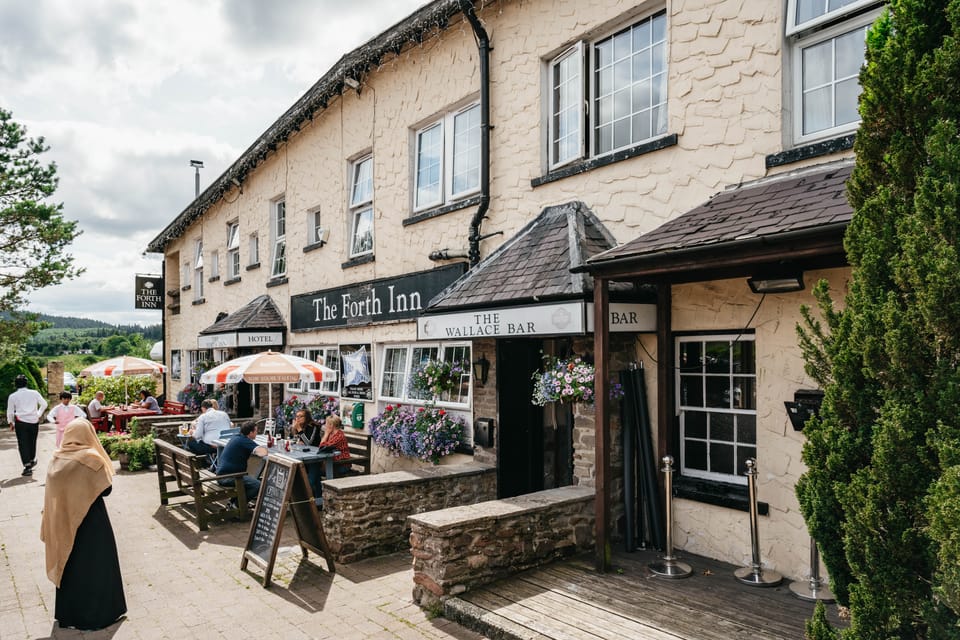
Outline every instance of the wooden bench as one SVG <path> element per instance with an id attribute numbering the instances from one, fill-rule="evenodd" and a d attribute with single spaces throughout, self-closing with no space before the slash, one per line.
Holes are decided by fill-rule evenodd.
<path id="1" fill-rule="evenodd" d="M 370 474 L 371 462 L 371 437 L 367 432 L 345 429 L 343 431 L 347 439 L 349 445 L 350 457 L 349 461 L 352 466 L 352 474 L 359 475 L 366 475 Z M 359 466 L 360 470 L 356 470 Z"/>
<path id="2" fill-rule="evenodd" d="M 175 401 L 165 400 L 162 409 L 162 413 L 166 415 L 180 415 L 186 413 L 186 408 L 184 403 Z"/>
<path id="3" fill-rule="evenodd" d="M 200 462 L 203 456 L 198 456 L 184 449 L 160 439 L 154 440 L 161 505 L 168 505 L 171 497 L 189 497 L 193 504 L 194 510 L 200 530 L 207 530 L 209 521 L 231 518 L 244 518 L 248 515 L 247 500 L 241 479 L 245 472 L 218 475 L 201 468 Z M 222 486 L 216 481 L 230 478 L 237 480 L 233 486 Z M 228 501 L 232 498 L 236 501 L 237 507 L 230 506 Z M 176 488 L 167 488 L 170 482 L 176 482 Z M 188 500 L 178 504 L 188 504 Z"/>

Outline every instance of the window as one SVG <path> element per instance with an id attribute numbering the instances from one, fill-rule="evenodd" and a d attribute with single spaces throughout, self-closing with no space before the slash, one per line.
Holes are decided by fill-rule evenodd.
<path id="1" fill-rule="evenodd" d="M 746 485 L 745 460 L 756 456 L 756 371 L 754 335 L 713 335 L 708 336 L 687 336 L 677 338 L 676 388 L 680 428 L 681 473 L 686 476 Z"/>
<path id="2" fill-rule="evenodd" d="M 382 361 L 383 365 L 380 378 L 380 397 L 384 400 L 422 404 L 432 399 L 411 389 L 410 382 L 412 373 L 416 368 L 430 360 L 441 359 L 446 362 L 457 361 L 467 363 L 457 387 L 452 391 L 438 398 L 439 404 L 468 406 L 469 402 L 471 381 L 470 370 L 471 355 L 469 344 L 438 345 L 434 344 L 413 344 L 411 345 L 394 345 L 385 347 Z"/>
<path id="3" fill-rule="evenodd" d="M 259 265 L 259 247 L 258 236 L 254 232 L 249 239 L 249 259 L 248 266 L 255 266 Z"/>
<path id="4" fill-rule="evenodd" d="M 219 264 L 219 252 L 215 250 L 210 253 L 210 262 L 211 266 L 210 271 L 210 277 L 214 279 L 219 279 L 220 275 Z"/>
<path id="5" fill-rule="evenodd" d="M 374 239 L 373 210 L 372 206 L 373 192 L 372 155 L 353 163 L 350 196 L 350 246 L 349 257 L 353 258 L 359 256 L 373 253 Z"/>
<path id="6" fill-rule="evenodd" d="M 234 279 L 240 277 L 239 230 L 239 223 L 235 222 L 228 225 L 227 236 L 227 259 L 228 279 Z"/>
<path id="7" fill-rule="evenodd" d="M 463 109 L 448 114 L 416 133 L 415 209 L 419 210 L 455 200 L 478 190 L 480 179 L 480 106 L 475 103 Z"/>
<path id="8" fill-rule="evenodd" d="M 271 225 L 271 230 L 273 245 L 271 277 L 280 277 L 286 275 L 286 265 L 285 250 L 286 246 L 285 237 L 285 201 L 281 200 L 274 203 L 272 208 Z"/>
<path id="9" fill-rule="evenodd" d="M 171 379 L 179 380 L 181 376 L 181 350 L 171 350 L 170 371 L 170 375 Z"/>
<path id="10" fill-rule="evenodd" d="M 611 35 L 588 44 L 579 44 L 549 62 L 548 159 L 551 168 L 587 156 L 602 156 L 665 135 L 667 124 L 667 80 L 666 13 L 661 11 Z M 590 88 L 590 118 L 588 122 L 584 98 L 586 86 Z M 584 136 L 585 129 L 590 131 L 589 137 Z M 582 73 L 585 68 L 589 69 L 589 75 Z"/>
<path id="11" fill-rule="evenodd" d="M 321 364 L 329 368 L 339 372 L 340 366 L 339 349 L 335 347 L 311 347 L 307 348 L 292 349 L 292 354 Z M 304 383 L 300 382 L 291 383 L 287 385 L 287 390 L 293 392 L 339 396 L 339 380 L 328 381 Z"/>
<path id="12" fill-rule="evenodd" d="M 796 142 L 803 143 L 822 138 L 833 137 L 855 131 L 859 124 L 858 99 L 861 89 L 858 76 L 865 59 L 866 31 L 879 13 L 879 9 L 858 14 L 857 10 L 877 4 L 876 0 L 791 0 L 788 8 L 787 35 L 792 42 L 791 50 L 794 132 Z"/>
<path id="13" fill-rule="evenodd" d="M 326 237 L 325 230 L 322 225 L 320 210 L 314 210 L 307 213 L 307 245 L 315 244 L 326 241 Z"/>
<path id="14" fill-rule="evenodd" d="M 193 284 L 194 296 L 194 300 L 199 300 L 203 298 L 203 247 L 202 238 L 195 241 L 194 263 L 193 267 L 194 275 Z"/>
<path id="15" fill-rule="evenodd" d="M 212 354 L 210 350 L 206 349 L 202 350 L 188 350 L 189 380 L 192 383 L 199 383 L 200 376 L 214 365 L 212 361 Z"/>

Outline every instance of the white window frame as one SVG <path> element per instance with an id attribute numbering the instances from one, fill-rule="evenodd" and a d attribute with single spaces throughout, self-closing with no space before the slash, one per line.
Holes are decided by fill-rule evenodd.
<path id="1" fill-rule="evenodd" d="M 408 404 L 423 405 L 434 399 L 415 395 L 409 387 L 411 375 L 415 367 L 430 359 L 443 358 L 455 358 L 460 353 L 466 353 L 462 358 L 466 365 L 466 370 L 462 379 L 461 390 L 455 398 L 443 396 L 435 399 L 437 405 L 457 409 L 469 409 L 471 403 L 473 384 L 471 368 L 472 356 L 471 344 L 467 342 L 416 342 L 412 343 L 389 344 L 381 345 L 378 376 L 378 400 L 386 402 L 400 402 Z M 394 352 L 399 359 L 399 366 L 393 369 L 389 368 L 393 363 L 390 353 Z M 396 390 L 399 384 L 399 394 L 387 395 L 387 389 Z M 389 382 L 388 376 L 392 378 Z"/>
<path id="2" fill-rule="evenodd" d="M 458 200 L 479 192 L 481 171 L 480 162 L 480 140 L 481 130 L 479 102 L 475 101 L 449 112 L 416 131 L 414 136 L 413 207 L 416 212 Z M 421 200 L 420 193 L 422 144 L 425 134 L 436 131 L 440 138 L 438 177 L 435 196 Z M 454 180 L 458 162 L 461 157 L 472 161 L 473 165 L 469 170 L 471 184 L 465 188 L 456 189 Z M 458 119 L 471 116 L 476 117 L 476 125 L 468 128 L 466 132 L 457 132 Z M 476 144 L 463 149 L 460 144 L 464 140 L 458 134 L 466 134 L 468 142 L 475 130 Z"/>
<path id="3" fill-rule="evenodd" d="M 350 193 L 349 206 L 350 210 L 349 249 L 348 256 L 352 258 L 373 254 L 375 245 L 373 206 L 373 194 L 374 190 L 373 175 L 373 155 L 367 155 L 353 162 L 351 166 Z M 369 227 L 369 246 L 365 247 L 358 243 L 360 239 L 359 234 L 364 233 L 367 226 Z M 369 187 L 365 188 L 367 182 Z"/>
<path id="4" fill-rule="evenodd" d="M 339 363 L 340 359 L 338 346 L 311 347 L 294 348 L 290 351 L 292 355 L 308 359 L 328 367 L 339 372 L 340 368 Z M 305 383 L 300 381 L 286 384 L 286 390 L 293 393 L 304 393 L 316 395 L 340 397 L 339 375 L 337 380 Z"/>
<path id="5" fill-rule="evenodd" d="M 259 265 L 259 241 L 257 233 L 251 233 L 249 237 L 249 259 L 248 266 Z"/>
<path id="6" fill-rule="evenodd" d="M 325 229 L 322 224 L 321 212 L 320 208 L 316 208 L 307 212 L 307 236 L 308 240 L 306 244 L 311 245 L 316 244 L 324 240 L 323 235 Z"/>
<path id="7" fill-rule="evenodd" d="M 193 268 L 193 280 L 194 300 L 199 300 L 203 298 L 204 270 L 203 249 L 203 243 L 202 238 L 195 240 L 195 246 Z"/>
<path id="8" fill-rule="evenodd" d="M 738 465 L 739 458 L 757 457 L 757 420 L 756 395 L 758 367 L 755 336 L 751 334 L 699 334 L 675 336 L 675 410 L 679 418 L 680 470 L 684 476 L 741 485 L 746 485 L 745 467 Z M 728 372 L 708 372 L 704 362 L 704 352 L 701 350 L 701 362 L 694 365 L 682 362 L 682 343 L 705 343 L 728 342 L 731 348 L 734 344 L 750 342 L 754 345 L 752 371 L 737 371 L 732 356 Z M 711 460 L 709 448 L 715 443 L 734 447 L 733 473 L 729 474 L 694 468 L 687 466 L 687 441 L 705 442 L 708 468 Z M 708 426 L 704 436 L 688 436 L 686 424 L 688 413 L 707 414 L 706 420 L 717 418 L 732 420 L 734 440 L 713 438 Z M 725 379 L 729 390 L 726 394 L 727 407 L 708 403 L 708 381 Z M 683 377 L 695 381 L 698 377 L 702 384 L 699 402 L 684 401 L 683 392 Z M 751 380 L 752 393 L 748 393 L 745 400 L 743 390 L 746 385 L 742 383 L 738 396 L 736 380 Z M 749 442 L 750 421 L 752 422 L 753 442 Z M 748 429 L 741 439 L 739 429 Z"/>
<path id="9" fill-rule="evenodd" d="M 804 133 L 803 55 L 805 50 L 829 41 L 835 41 L 840 37 L 861 29 L 865 31 L 880 15 L 884 3 L 879 0 L 857 0 L 849 5 L 826 13 L 813 19 L 798 24 L 795 20 L 798 0 L 789 0 L 787 11 L 786 30 L 788 44 L 790 72 L 789 77 L 790 97 L 788 102 L 791 112 L 793 144 L 800 145 L 841 136 L 857 131 L 860 125 L 860 119 L 814 131 Z M 831 71 L 830 87 L 834 90 L 842 79 L 837 79 Z M 836 103 L 835 95 L 831 101 L 832 119 L 835 123 Z M 823 26 L 832 22 L 832 26 Z M 864 11 L 870 7 L 875 9 Z M 864 50 L 866 45 L 864 36 Z"/>
<path id="10" fill-rule="evenodd" d="M 211 251 L 210 258 L 210 277 L 217 279 L 220 277 L 219 256 L 219 252 L 215 249 Z"/>
<path id="11" fill-rule="evenodd" d="M 277 278 L 282 277 L 286 275 L 286 203 L 285 199 L 280 199 L 273 202 L 271 206 L 271 236 L 272 242 L 271 265 L 271 278 Z"/>
<path id="12" fill-rule="evenodd" d="M 228 278 L 233 279 L 240 277 L 239 230 L 239 222 L 233 222 L 228 224 L 227 231 L 227 241 L 226 245 Z"/>
<path id="13" fill-rule="evenodd" d="M 209 349 L 200 349 L 196 350 L 187 350 L 188 362 L 188 378 L 190 383 L 199 383 L 200 375 L 202 374 L 195 373 L 194 369 L 199 362 L 208 362 L 212 361 L 212 351 Z"/>
<path id="14" fill-rule="evenodd" d="M 548 146 L 549 167 L 553 169 L 584 158 L 584 131 L 585 127 L 584 98 L 585 91 L 584 42 L 579 42 L 549 62 L 548 91 L 549 91 Z M 576 125 L 576 151 L 572 156 L 559 156 L 558 137 L 560 129 L 558 122 L 564 114 L 572 111 Z M 562 97 L 563 93 L 558 86 L 560 67 L 569 62 L 576 70 L 576 75 L 567 79 L 566 83 L 574 87 L 569 105 Z"/>

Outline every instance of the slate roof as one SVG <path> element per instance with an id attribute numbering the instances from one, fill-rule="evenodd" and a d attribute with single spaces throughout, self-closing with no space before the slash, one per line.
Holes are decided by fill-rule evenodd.
<path id="1" fill-rule="evenodd" d="M 616 245 L 616 240 L 583 202 L 573 202 L 547 207 L 532 221 L 485 259 L 431 300 L 427 313 L 457 308 L 501 306 L 521 302 L 563 299 L 583 299 L 593 293 L 593 278 L 588 274 L 570 273 L 570 267 Z"/>
<path id="2" fill-rule="evenodd" d="M 851 219 L 853 211 L 846 198 L 846 184 L 853 167 L 853 159 L 807 168 L 735 186 L 717 194 L 700 206 L 627 243 L 590 258 L 586 262 L 586 268 L 602 267 L 605 262 L 635 258 L 664 256 L 673 251 L 714 248 L 719 251 L 753 240 L 773 240 L 778 236 L 826 227 L 845 227 Z"/>
<path id="3" fill-rule="evenodd" d="M 287 329 L 284 320 L 277 306 L 268 295 L 261 295 L 234 312 L 230 314 L 201 331 L 201 335 L 217 334 L 245 330 L 281 329 Z"/>

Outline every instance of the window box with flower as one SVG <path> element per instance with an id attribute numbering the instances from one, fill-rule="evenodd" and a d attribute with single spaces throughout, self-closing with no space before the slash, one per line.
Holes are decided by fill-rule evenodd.
<path id="1" fill-rule="evenodd" d="M 578 355 L 563 359 L 548 355 L 543 355 L 543 369 L 534 373 L 532 377 L 534 387 L 531 403 L 542 407 L 550 402 L 594 404 L 595 399 L 594 387 L 595 366 Z M 621 384 L 612 381 L 610 385 L 609 398 L 615 400 L 622 398 L 624 394 Z"/>
<path id="2" fill-rule="evenodd" d="M 415 458 L 427 462 L 438 464 L 441 457 L 451 454 L 462 442 L 466 421 L 460 416 L 453 416 L 446 411 L 430 405 L 419 407 L 399 405 L 387 405 L 384 410 L 370 421 L 369 428 L 372 440 L 391 455 Z"/>

